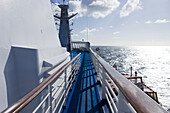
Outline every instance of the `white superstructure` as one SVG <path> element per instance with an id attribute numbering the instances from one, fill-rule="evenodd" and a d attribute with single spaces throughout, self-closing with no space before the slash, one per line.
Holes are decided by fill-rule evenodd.
<path id="1" fill-rule="evenodd" d="M 69 61 L 69 53 L 66 52 L 66 48 L 62 48 L 59 41 L 58 35 L 56 31 L 54 19 L 52 12 L 50 0 L 1 0 L 0 3 L 0 112 L 4 109 L 9 105 L 16 101 L 42 81 L 44 77 L 40 74 L 47 68 L 56 65 L 62 61 L 67 58 Z"/>

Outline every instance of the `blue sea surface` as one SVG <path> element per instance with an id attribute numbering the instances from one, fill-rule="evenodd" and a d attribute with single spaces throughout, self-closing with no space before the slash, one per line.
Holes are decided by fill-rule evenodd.
<path id="1" fill-rule="evenodd" d="M 133 75 L 136 70 L 138 74 L 138 76 L 142 76 L 143 78 L 144 83 L 158 93 L 158 97 L 159 101 L 163 107 L 167 110 L 170 110 L 170 46 L 141 46 L 129 47 L 109 46 L 94 46 L 91 48 L 95 51 L 96 48 L 99 47 L 100 50 L 96 52 L 98 54 L 106 61 L 111 65 L 113 66 L 115 63 L 118 67 L 118 71 L 122 73 L 129 73 L 130 75 L 130 68 L 132 65 L 133 69 Z"/>

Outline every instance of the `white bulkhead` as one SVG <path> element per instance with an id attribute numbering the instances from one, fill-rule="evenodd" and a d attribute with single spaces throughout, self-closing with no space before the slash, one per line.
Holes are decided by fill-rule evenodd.
<path id="1" fill-rule="evenodd" d="M 67 59 L 69 62 L 69 53 L 67 53 L 66 48 L 61 47 L 55 25 L 54 18 L 52 13 L 51 4 L 50 0 L 0 0 L 0 111 L 4 110 L 6 107 L 16 101 L 25 94 L 33 88 L 40 83 L 40 79 L 43 80 L 43 76 L 41 74 L 43 70 L 49 67 L 56 65 L 61 61 Z"/>

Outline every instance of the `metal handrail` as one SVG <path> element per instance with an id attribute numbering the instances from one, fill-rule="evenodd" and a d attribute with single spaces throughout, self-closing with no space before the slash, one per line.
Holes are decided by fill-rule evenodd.
<path id="1" fill-rule="evenodd" d="M 18 101 L 11 105 L 3 111 L 1 112 L 4 113 L 19 112 L 26 106 L 35 98 L 50 84 L 56 79 L 60 76 L 60 75 L 70 64 L 74 62 L 74 60 L 80 56 L 82 54 L 80 53 L 70 61 L 64 65 L 56 72 L 52 75 L 50 76 L 37 86 L 33 89 L 20 99 Z"/>
<path id="2" fill-rule="evenodd" d="M 136 111 L 136 112 L 143 113 L 168 113 L 167 111 L 163 109 L 163 108 L 147 95 L 143 92 L 127 79 L 119 73 L 116 71 L 105 61 L 90 48 L 90 52 L 89 50 L 91 57 L 94 56 L 102 67 L 105 72 L 106 72 L 116 85 L 124 96 L 125 96 L 128 101 Z M 103 85 L 102 87 L 104 87 Z"/>

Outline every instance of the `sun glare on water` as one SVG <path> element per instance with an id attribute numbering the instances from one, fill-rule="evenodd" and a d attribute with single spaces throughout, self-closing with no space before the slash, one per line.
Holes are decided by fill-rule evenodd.
<path id="1" fill-rule="evenodd" d="M 170 83 L 170 47 L 166 46 L 139 46 L 137 47 L 101 47 L 100 53 L 103 58 L 111 65 L 117 64 L 115 65 L 117 65 L 120 72 L 126 73 L 130 73 L 130 66 L 134 67 L 133 68 L 133 74 L 135 70 L 136 71 L 138 72 L 138 76 L 142 76 L 145 83 L 147 85 L 151 88 L 158 93 L 158 99 L 164 108 L 168 110 L 169 109 L 170 109 Z"/>

